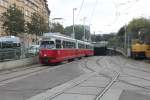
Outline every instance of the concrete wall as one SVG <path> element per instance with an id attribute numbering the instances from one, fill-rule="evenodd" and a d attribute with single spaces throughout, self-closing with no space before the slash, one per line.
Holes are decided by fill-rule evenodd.
<path id="1" fill-rule="evenodd" d="M 0 62 L 0 70 L 12 69 L 13 68 L 22 67 L 34 64 L 37 64 L 38 62 L 38 57 L 36 56 L 37 57 L 33 57 L 24 59 L 11 61 L 5 62 Z"/>
<path id="2" fill-rule="evenodd" d="M 114 48 L 107 48 L 108 50 L 117 52 L 117 53 L 121 54 L 126 57 L 129 57 L 123 49 L 118 49 L 117 47 L 114 51 Z"/>

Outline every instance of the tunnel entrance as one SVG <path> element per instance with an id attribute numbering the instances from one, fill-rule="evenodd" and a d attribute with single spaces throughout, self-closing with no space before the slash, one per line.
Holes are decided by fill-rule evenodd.
<path id="1" fill-rule="evenodd" d="M 107 47 L 94 47 L 94 55 L 97 56 L 105 56 L 107 53 Z"/>

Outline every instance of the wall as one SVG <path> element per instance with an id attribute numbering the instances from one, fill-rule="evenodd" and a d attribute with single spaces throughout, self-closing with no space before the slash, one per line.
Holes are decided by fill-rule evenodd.
<path id="1" fill-rule="evenodd" d="M 0 65 L 0 70 L 13 69 L 13 68 L 22 67 L 34 64 L 37 64 L 38 62 L 38 57 L 36 56 L 37 57 L 33 57 L 19 60 L 11 61 L 5 62 L 1 62 Z"/>

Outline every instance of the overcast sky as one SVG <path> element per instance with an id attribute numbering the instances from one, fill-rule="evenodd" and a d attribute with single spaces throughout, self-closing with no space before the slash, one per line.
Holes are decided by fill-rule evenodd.
<path id="1" fill-rule="evenodd" d="M 104 33 L 116 32 L 120 29 L 119 28 L 126 24 L 134 18 L 144 17 L 149 18 L 150 14 L 150 0 L 48 0 L 49 7 L 51 11 L 50 19 L 51 18 L 63 18 L 63 20 L 59 22 L 63 23 L 63 25 L 66 26 L 72 25 L 73 8 L 77 8 L 77 10 L 75 12 L 75 24 L 83 24 L 83 18 L 86 17 L 86 21 L 85 23 L 86 25 L 90 25 L 91 27 L 92 32 L 101 33 L 99 32 Z M 82 2 L 83 2 L 83 5 L 81 10 L 80 10 Z"/>

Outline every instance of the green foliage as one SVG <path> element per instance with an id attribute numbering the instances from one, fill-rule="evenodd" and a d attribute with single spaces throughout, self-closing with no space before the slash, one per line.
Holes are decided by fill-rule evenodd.
<path id="1" fill-rule="evenodd" d="M 132 37 L 134 38 L 138 38 L 138 33 L 142 30 L 147 30 L 144 32 L 148 31 L 146 32 L 150 31 L 150 20 L 145 18 L 137 18 L 139 19 L 134 19 L 129 23 L 128 27 L 128 31 L 132 33 Z"/>
<path id="2" fill-rule="evenodd" d="M 149 37 L 150 33 L 150 20 L 145 18 L 136 18 L 138 19 L 134 19 L 128 24 L 126 32 L 127 38 L 129 35 L 129 42 L 130 44 L 133 39 L 138 39 L 143 42 L 148 42 L 146 41 L 150 40 L 150 35 Z M 123 45 L 125 41 L 125 26 L 121 27 L 117 34 L 118 43 L 122 44 Z M 121 45 L 120 46 L 121 48 Z"/>
<path id="3" fill-rule="evenodd" d="M 108 41 L 116 36 L 116 34 L 115 33 L 112 33 L 108 34 L 103 34 L 103 35 L 102 38 L 103 36 L 103 41 Z"/>
<path id="4" fill-rule="evenodd" d="M 84 26 L 83 25 L 76 25 L 74 27 L 75 28 L 75 37 L 76 39 L 83 40 L 83 36 L 84 36 Z M 68 36 L 71 36 L 73 31 L 73 26 L 69 26 L 65 28 L 65 33 L 64 34 L 68 35 Z M 90 36 L 90 31 L 87 28 L 85 28 L 85 37 L 88 40 Z M 88 27 L 86 26 L 86 27 Z"/>
<path id="5" fill-rule="evenodd" d="M 124 26 L 120 28 L 117 34 L 117 36 L 121 37 L 125 35 L 125 26 Z"/>
<path id="6" fill-rule="evenodd" d="M 17 35 L 25 32 L 25 28 L 24 25 L 25 27 L 25 22 L 24 15 L 21 10 L 17 9 L 15 4 L 12 5 L 14 6 L 10 6 L 7 10 L 7 11 L 2 14 L 3 20 L 3 27 L 5 31 L 7 34 L 8 35 L 15 35 L 16 36 Z"/>
<path id="7" fill-rule="evenodd" d="M 64 29 L 63 25 L 62 25 L 59 23 L 52 23 L 51 27 L 52 25 L 51 30 L 51 32 L 58 32 L 63 34 L 64 33 Z"/>
<path id="8" fill-rule="evenodd" d="M 91 40 L 94 42 L 104 41 L 103 40 L 102 35 L 100 34 L 95 34 L 97 35 L 92 34 L 91 36 Z"/>
<path id="9" fill-rule="evenodd" d="M 116 36 L 114 33 L 109 33 L 111 34 L 99 34 L 93 35 L 92 33 L 91 39 L 92 37 L 92 41 L 96 42 L 103 41 L 109 41 Z"/>
<path id="10" fill-rule="evenodd" d="M 39 36 L 43 34 L 44 33 L 49 31 L 49 26 L 47 22 L 46 24 L 46 22 L 42 16 L 36 13 L 33 13 L 31 17 L 31 22 L 27 22 L 27 32 L 30 34 L 35 34 Z"/>

